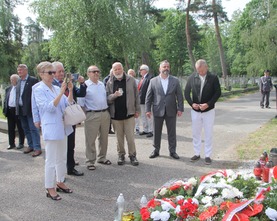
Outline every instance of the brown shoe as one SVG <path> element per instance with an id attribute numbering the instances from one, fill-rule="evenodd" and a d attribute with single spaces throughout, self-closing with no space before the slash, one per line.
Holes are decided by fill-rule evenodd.
<path id="1" fill-rule="evenodd" d="M 41 155 L 42 151 L 40 150 L 35 150 L 33 154 L 32 153 L 32 157 L 36 157 L 40 155 Z"/>
<path id="2" fill-rule="evenodd" d="M 29 153 L 33 151 L 33 149 L 29 147 L 27 147 L 24 151 L 23 153 L 25 154 Z"/>

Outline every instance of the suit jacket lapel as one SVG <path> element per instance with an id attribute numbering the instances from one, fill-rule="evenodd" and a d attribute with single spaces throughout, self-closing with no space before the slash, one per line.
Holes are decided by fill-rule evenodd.
<path id="1" fill-rule="evenodd" d="M 44 83 L 43 82 L 42 86 L 44 90 L 47 97 L 50 97 L 55 99 L 56 97 L 54 85 L 53 88 L 54 92 Z"/>
<path id="2" fill-rule="evenodd" d="M 174 78 L 171 76 L 169 76 L 168 80 L 168 84 L 167 93 L 166 94 L 170 93 L 169 92 L 169 90 L 173 89 L 175 86 Z"/>
<path id="3" fill-rule="evenodd" d="M 160 87 L 161 94 L 165 95 L 161 81 L 161 78 L 159 77 L 157 77 L 157 84 L 159 89 Z"/>

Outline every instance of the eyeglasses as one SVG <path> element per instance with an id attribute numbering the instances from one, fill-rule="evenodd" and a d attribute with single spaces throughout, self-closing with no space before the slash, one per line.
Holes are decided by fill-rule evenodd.
<path id="1" fill-rule="evenodd" d="M 50 75 L 55 74 L 57 72 L 55 71 L 50 71 L 46 72 L 41 72 L 44 73 L 48 73 Z"/>
<path id="2" fill-rule="evenodd" d="M 90 70 L 87 72 L 92 73 L 100 73 L 100 71 L 98 70 Z"/>

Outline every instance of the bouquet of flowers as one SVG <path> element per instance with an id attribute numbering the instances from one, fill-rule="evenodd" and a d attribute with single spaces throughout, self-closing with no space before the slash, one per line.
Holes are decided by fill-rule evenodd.
<path id="1" fill-rule="evenodd" d="M 277 184 L 275 181 L 266 185 L 256 179 L 252 172 L 235 172 L 231 170 L 221 170 L 207 174 L 199 179 L 194 177 L 187 180 L 173 180 L 165 184 L 160 188 L 154 192 L 154 197 L 148 201 L 147 205 L 134 213 L 134 221 L 141 221 L 203 221 L 207 220 L 228 221 L 245 221 L 249 220 L 253 221 L 264 220 L 262 221 L 273 220 L 277 220 L 277 206 Z"/>

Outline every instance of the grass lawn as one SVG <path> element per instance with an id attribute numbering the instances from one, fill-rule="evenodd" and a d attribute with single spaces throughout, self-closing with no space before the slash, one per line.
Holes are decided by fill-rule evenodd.
<path id="1" fill-rule="evenodd" d="M 236 146 L 235 150 L 237 151 L 238 155 L 241 160 L 258 160 L 260 155 L 265 151 L 269 154 L 271 148 L 276 147 L 277 149 L 277 118 L 274 118 L 266 124 L 264 125 L 256 131 L 250 134 L 249 135 L 246 139 Z"/>
<path id="2" fill-rule="evenodd" d="M 0 119 L 6 119 L 6 118 L 3 114 L 2 107 L 0 107 Z"/>

